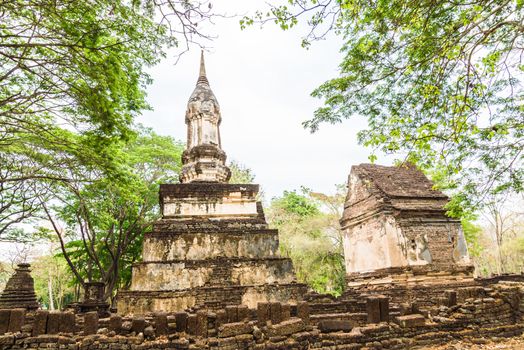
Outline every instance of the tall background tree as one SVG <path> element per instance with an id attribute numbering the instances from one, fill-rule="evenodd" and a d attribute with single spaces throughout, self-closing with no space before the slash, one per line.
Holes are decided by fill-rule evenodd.
<path id="1" fill-rule="evenodd" d="M 258 22 L 274 21 L 285 31 L 303 19 L 311 29 L 305 34 L 302 44 L 306 46 L 333 33 L 342 39 L 341 51 L 343 55 L 339 75 L 321 85 L 311 94 L 324 100 L 324 104 L 304 126 L 314 132 L 324 123 L 337 123 L 345 119 L 360 116 L 367 118 L 369 127 L 359 133 L 359 142 L 373 149 L 372 160 L 376 158 L 375 151 L 398 155 L 401 161 L 409 160 L 425 170 L 438 170 L 438 185 L 456 194 L 450 206 L 451 214 L 460 215 L 463 208 L 474 209 L 486 203 L 485 198 L 503 192 L 522 192 L 524 180 L 524 111 L 523 102 L 524 4 L 522 0 L 414 1 L 395 0 L 379 1 L 349 0 L 291 0 L 283 2 L 274 2 L 269 8 L 241 21 L 242 27 Z"/>
<path id="2" fill-rule="evenodd" d="M 208 1 L 164 0 L 123 1 L 119 0 L 76 1 L 68 0 L 17 0 L 0 2 L 0 238 L 9 236 L 21 221 L 27 222 L 40 208 L 36 196 L 42 197 L 51 182 L 68 183 L 71 174 L 62 169 L 65 163 L 71 169 L 78 167 L 96 168 L 100 172 L 111 174 L 118 170 L 118 160 L 114 159 L 113 144 L 128 140 L 132 135 L 133 118 L 148 106 L 145 100 L 145 88 L 151 81 L 145 69 L 164 57 L 166 48 L 177 44 L 183 52 L 190 43 L 210 37 L 199 29 L 198 24 L 207 21 L 213 16 Z"/>
<path id="3" fill-rule="evenodd" d="M 77 284 L 72 277 L 71 272 L 64 259 L 52 253 L 48 255 L 43 255 L 37 258 L 33 261 L 31 266 L 32 272 L 31 274 L 34 280 L 35 290 L 39 303 L 46 309 L 53 310 L 62 310 L 68 304 L 75 300 L 75 293 Z"/>
<path id="4" fill-rule="evenodd" d="M 144 233 L 151 230 L 152 223 L 160 217 L 158 198 L 158 190 L 161 183 L 177 183 L 181 164 L 181 156 L 184 146 L 170 137 L 160 136 L 148 129 L 141 129 L 136 138 L 117 151 L 118 167 L 126 172 L 115 177 L 87 173 L 78 181 L 69 181 L 66 186 L 55 186 L 49 191 L 52 195 L 50 203 L 41 200 L 45 218 L 50 224 L 40 229 L 57 237 L 61 251 L 60 256 L 64 258 L 78 283 L 82 285 L 86 282 L 100 281 L 105 283 L 105 298 L 112 298 L 119 287 L 128 287 L 131 276 L 131 264 L 139 260 L 141 256 L 142 240 Z"/>

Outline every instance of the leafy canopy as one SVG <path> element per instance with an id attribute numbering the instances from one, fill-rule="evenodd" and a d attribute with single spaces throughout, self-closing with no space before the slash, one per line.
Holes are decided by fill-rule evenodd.
<path id="1" fill-rule="evenodd" d="M 332 196 L 312 192 L 306 188 L 302 188 L 300 192 L 294 191 L 284 191 L 283 196 L 273 199 L 268 210 L 268 220 L 270 224 L 279 230 L 280 249 L 283 255 L 291 258 L 293 262 L 295 271 L 299 280 L 308 284 L 318 292 L 339 295 L 343 292 L 345 281 L 345 271 L 342 247 L 342 234 L 339 223 L 342 193 L 338 193 Z"/>
<path id="2" fill-rule="evenodd" d="M 173 43 L 165 26 L 153 22 L 153 13 L 136 2 L 121 1 L 17 0 L 0 2 L 0 165 L 0 235 L 7 234 L 18 223 L 35 216 L 38 211 L 38 202 L 47 194 L 49 182 L 69 181 L 77 175 L 67 171 L 82 165 L 84 170 L 96 168 L 100 172 L 114 173 L 114 144 L 131 138 L 133 118 L 147 107 L 144 88 L 150 79 L 143 69 L 156 63 L 163 55 L 163 47 Z"/>
<path id="3" fill-rule="evenodd" d="M 41 213 L 38 203 L 49 199 L 49 188 L 58 182 L 77 181 L 88 172 L 106 175 L 113 178 L 122 174 L 115 149 L 121 147 L 120 143 L 133 138 L 133 118 L 149 107 L 145 99 L 145 87 L 151 80 L 145 69 L 157 63 L 164 55 L 164 48 L 175 45 L 195 43 L 200 39 L 210 39 L 198 26 L 215 16 L 208 1 L 165 0 L 160 2 L 152 0 L 108 0 L 86 1 L 62 0 L 13 0 L 0 2 L 0 239 L 16 240 L 19 236 L 18 223 L 25 223 Z"/>
<path id="4" fill-rule="evenodd" d="M 52 187 L 52 202 L 42 204 L 56 236 L 61 244 L 61 254 L 66 260 L 78 283 L 82 284 L 87 281 L 101 281 L 106 283 L 106 297 L 112 297 L 116 288 L 129 285 L 131 274 L 131 264 L 141 257 L 143 234 L 150 230 L 152 225 L 160 216 L 158 201 L 158 190 L 161 183 L 177 182 L 181 164 L 183 145 L 169 137 L 157 135 L 149 129 L 140 129 L 138 136 L 115 151 L 121 173 L 118 177 L 92 176 L 89 181 L 77 181 Z"/>
<path id="5" fill-rule="evenodd" d="M 95 135 L 102 139 L 127 136 L 133 116 L 146 106 L 142 87 L 150 80 L 143 68 L 157 62 L 163 55 L 162 46 L 169 43 L 165 27 L 157 25 L 151 18 L 151 13 L 125 1 L 38 1 L 17 0 L 4 2 L 0 5 L 0 64 L 2 68 L 0 76 L 0 120 L 4 137 L 3 142 L 9 143 L 11 134 L 37 127 L 44 133 L 49 122 L 55 122 L 86 134 Z"/>
<path id="6" fill-rule="evenodd" d="M 458 194 L 452 209 L 477 207 L 487 194 L 508 191 L 522 192 L 524 180 L 523 156 L 524 142 L 523 69 L 522 56 L 524 48 L 524 2 L 519 0 L 434 1 L 420 0 L 288 0 L 285 5 L 273 4 L 267 13 L 260 12 L 241 21 L 241 26 L 272 20 L 285 30 L 295 26 L 301 18 L 306 20 L 310 30 L 303 39 L 304 46 L 333 32 L 343 40 L 341 51 L 343 55 L 339 76 L 327 81 L 311 94 L 324 100 L 324 104 L 304 126 L 314 132 L 324 123 L 335 123 L 359 115 L 368 118 L 368 128 L 359 133 L 359 142 L 374 149 L 370 160 L 376 160 L 376 152 L 399 155 L 402 161 L 409 160 L 425 170 L 438 170 L 439 186 L 453 190 Z"/>

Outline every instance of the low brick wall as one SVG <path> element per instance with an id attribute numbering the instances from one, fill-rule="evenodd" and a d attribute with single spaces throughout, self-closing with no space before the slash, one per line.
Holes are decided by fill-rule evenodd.
<path id="1" fill-rule="evenodd" d="M 337 305 L 327 313 L 314 313 L 311 302 L 302 302 L 295 305 L 276 303 L 259 303 L 256 309 L 248 309 L 245 305 L 229 306 L 224 309 L 213 312 L 206 310 L 191 310 L 172 314 L 158 313 L 141 316 L 125 317 L 115 315 L 100 320 L 95 312 L 81 315 L 65 312 L 26 312 L 22 309 L 0 310 L 0 346 L 1 350 L 28 349 L 68 349 L 72 350 L 97 349 L 129 350 L 136 349 L 218 349 L 224 350 L 249 349 L 405 349 L 446 343 L 453 339 L 476 338 L 504 338 L 521 335 L 524 331 L 524 283 L 504 282 L 482 289 L 481 296 L 466 298 L 462 303 L 454 303 L 458 297 L 452 293 L 446 299 L 448 304 L 429 309 L 419 308 L 415 304 L 401 306 L 389 305 L 390 299 L 383 296 L 369 296 L 363 299 L 365 312 L 345 312 Z M 466 295 L 472 291 L 458 289 L 455 294 Z"/>

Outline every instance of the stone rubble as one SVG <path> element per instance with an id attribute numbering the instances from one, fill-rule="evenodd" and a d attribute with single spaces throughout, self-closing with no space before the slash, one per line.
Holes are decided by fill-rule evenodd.
<path id="1" fill-rule="evenodd" d="M 0 330 L 7 330 L 0 337 L 0 350 L 29 349 L 67 349 L 71 350 L 126 349 L 219 349 L 223 350 L 244 349 L 367 349 L 396 349 L 429 348 L 455 342 L 477 344 L 498 342 L 513 338 L 516 345 L 524 331 L 524 276 L 520 276 L 520 282 L 502 281 L 487 288 L 477 288 L 476 292 L 457 290 L 457 294 L 470 296 L 452 306 L 443 305 L 425 309 L 423 313 L 413 313 L 417 308 L 404 309 L 401 316 L 398 306 L 393 303 L 386 308 L 375 301 L 387 299 L 382 296 L 367 296 L 362 304 L 366 310 L 364 319 L 356 313 L 347 313 L 347 319 L 328 318 L 316 320 L 311 310 L 315 310 L 314 302 L 301 302 L 297 304 L 259 303 L 256 309 L 246 309 L 245 305 L 230 306 L 222 310 L 209 310 L 199 309 L 188 312 L 166 313 L 154 313 L 124 317 L 114 314 L 107 318 L 98 318 L 98 312 L 90 312 L 77 316 L 67 312 L 25 311 L 21 314 L 19 310 L 1 309 L 0 316 L 9 312 L 8 323 L 0 323 Z M 376 313 L 388 313 L 382 316 L 391 321 L 370 322 Z M 71 328 L 62 328 L 61 320 L 70 320 L 74 316 Z"/>

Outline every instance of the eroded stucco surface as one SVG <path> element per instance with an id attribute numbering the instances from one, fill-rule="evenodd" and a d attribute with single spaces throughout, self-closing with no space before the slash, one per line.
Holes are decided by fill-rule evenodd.
<path id="1" fill-rule="evenodd" d="M 435 271 L 452 271 L 469 266 L 468 252 L 460 222 L 446 216 L 444 207 L 448 199 L 440 192 L 434 190 L 430 181 L 419 171 L 412 167 L 387 167 L 368 164 L 354 166 L 348 179 L 348 193 L 341 222 L 344 232 L 344 251 L 347 274 L 369 273 L 377 271 L 408 271 L 401 268 L 434 271 L 426 275 L 438 275 Z"/>
<path id="2" fill-rule="evenodd" d="M 177 260 L 182 259 L 201 260 L 222 257 L 232 258 L 236 257 L 249 258 L 255 258 L 272 257 L 278 255 L 278 232 L 273 230 L 260 233 L 253 233 L 246 235 L 239 233 L 233 233 L 229 232 L 211 235 L 206 233 L 186 233 L 175 235 L 171 235 L 168 239 L 158 235 L 146 237 L 143 253 L 143 260 L 148 261 Z"/>
<path id="3" fill-rule="evenodd" d="M 256 200 L 258 185 L 203 184 L 162 185 L 160 192 L 163 218 L 154 225 L 153 232 L 146 234 L 143 247 L 143 261 L 133 266 L 131 287 L 129 292 L 122 292 L 119 298 L 119 312 L 140 312 L 157 310 L 174 311 L 201 304 L 217 307 L 237 302 L 252 305 L 264 301 L 277 301 L 298 300 L 305 290 L 305 286 L 296 282 L 291 259 L 280 257 L 278 251 L 278 231 L 268 228 L 261 205 Z M 185 207 L 179 203 L 207 203 L 198 210 L 170 211 L 166 207 Z M 221 212 L 223 203 L 231 204 L 227 213 Z M 248 213 L 244 209 L 247 203 L 251 208 Z M 283 292 L 274 292 L 282 286 Z"/>

